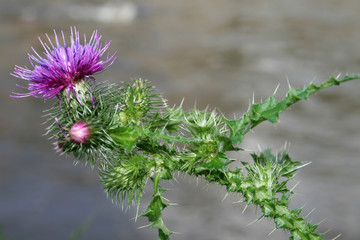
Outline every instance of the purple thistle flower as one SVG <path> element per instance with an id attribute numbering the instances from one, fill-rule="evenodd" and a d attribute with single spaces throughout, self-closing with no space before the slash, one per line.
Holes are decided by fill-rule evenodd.
<path id="1" fill-rule="evenodd" d="M 33 70 L 23 67 L 15 66 L 13 76 L 23 79 L 30 82 L 27 87 L 18 86 L 29 90 L 31 92 L 25 93 L 13 93 L 12 97 L 24 97 L 31 96 L 47 100 L 56 96 L 67 88 L 69 96 L 71 91 L 77 96 L 75 89 L 75 85 L 86 78 L 95 79 L 91 76 L 105 70 L 116 60 L 116 52 L 112 56 L 108 53 L 105 60 L 100 60 L 110 45 L 111 41 L 104 45 L 100 42 L 101 38 L 98 34 L 96 29 L 88 42 L 84 36 L 83 46 L 80 42 L 79 32 L 74 28 L 70 28 L 71 32 L 70 39 L 71 45 L 67 47 L 63 31 L 61 31 L 62 35 L 63 45 L 60 44 L 55 30 L 54 29 L 55 41 L 54 45 L 49 36 L 46 34 L 49 44 L 45 43 L 39 38 L 42 45 L 45 50 L 44 57 L 40 56 L 32 47 L 34 54 L 28 54 Z"/>

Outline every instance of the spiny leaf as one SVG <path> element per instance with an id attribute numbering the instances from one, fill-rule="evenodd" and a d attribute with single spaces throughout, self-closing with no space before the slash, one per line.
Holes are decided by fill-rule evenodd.
<path id="1" fill-rule="evenodd" d="M 168 229 L 165 225 L 162 218 L 162 212 L 169 204 L 165 203 L 162 197 L 162 195 L 165 191 L 165 189 L 161 188 L 160 185 L 160 181 L 165 179 L 167 180 L 171 178 L 171 172 L 167 170 L 164 170 L 156 175 L 155 178 L 152 179 L 154 183 L 154 192 L 152 196 L 152 200 L 147 208 L 140 216 L 144 216 L 148 218 L 148 219 L 151 223 L 150 226 L 158 229 L 159 235 L 159 239 L 162 240 L 166 240 L 170 239 L 170 235 L 174 233 Z"/>
<path id="2" fill-rule="evenodd" d="M 360 75 L 348 76 L 347 75 L 342 78 L 331 77 L 329 80 L 319 85 L 316 85 L 312 83 L 300 89 L 292 88 L 289 89 L 286 97 L 281 101 L 277 103 L 275 95 L 270 96 L 265 102 L 256 103 L 251 105 L 246 113 L 239 119 L 235 120 L 231 120 L 225 119 L 226 124 L 230 129 L 230 137 L 234 144 L 238 144 L 242 142 L 244 135 L 250 130 L 262 122 L 267 120 L 272 123 L 277 123 L 279 116 L 279 114 L 287 108 L 300 100 L 306 100 L 310 95 L 315 93 L 322 89 L 345 82 L 351 80 L 360 78 Z"/>
<path id="3" fill-rule="evenodd" d="M 132 125 L 126 125 L 128 126 L 119 127 L 111 132 L 110 135 L 114 140 L 117 144 L 118 144 L 124 149 L 128 151 L 129 151 L 133 150 L 136 146 L 136 142 L 138 138 L 142 135 L 142 130 L 140 127 Z"/>
<path id="4" fill-rule="evenodd" d="M 203 142 L 204 140 L 198 138 L 184 137 L 176 135 L 177 136 L 170 135 L 164 131 L 160 131 L 158 132 L 147 132 L 146 134 L 150 137 L 154 139 L 160 139 L 165 141 L 169 143 L 175 143 L 173 142 L 184 143 L 190 143 L 199 142 Z"/>
<path id="5" fill-rule="evenodd" d="M 225 153 L 219 152 L 212 160 L 201 165 L 195 170 L 197 171 L 201 171 L 206 170 L 211 171 L 215 170 L 220 171 L 225 171 L 225 167 L 232 162 L 228 159 L 228 158 Z"/>

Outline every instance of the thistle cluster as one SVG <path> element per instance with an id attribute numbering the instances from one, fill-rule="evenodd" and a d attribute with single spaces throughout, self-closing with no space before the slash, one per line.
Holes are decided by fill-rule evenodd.
<path id="1" fill-rule="evenodd" d="M 115 55 L 109 55 L 103 60 L 101 59 L 109 47 L 110 42 L 102 45 L 96 30 L 88 43 L 84 35 L 83 45 L 75 28 L 71 29 L 70 46 L 66 45 L 63 32 L 63 45 L 60 44 L 55 32 L 55 45 L 48 36 L 49 44 L 41 42 L 45 50 L 43 58 L 34 49 L 35 55 L 29 55 L 33 69 L 16 66 L 13 75 L 29 82 L 28 93 L 14 93 L 15 97 L 30 96 L 39 97 L 47 100 L 54 97 L 58 99 L 47 113 L 48 122 L 47 133 L 56 141 L 55 148 L 62 153 L 74 155 L 76 161 L 96 167 L 107 194 L 115 201 L 130 207 L 135 202 L 139 208 L 145 187 L 150 180 L 154 184 L 152 198 L 146 209 L 139 216 L 147 217 L 151 226 L 158 229 L 160 239 L 170 239 L 172 232 L 165 225 L 161 212 L 170 204 L 162 197 L 166 189 L 161 187 L 161 182 L 172 179 L 174 171 L 200 177 L 210 182 L 225 186 L 228 192 L 241 193 L 246 203 L 259 206 L 263 213 L 262 218 L 272 218 L 277 228 L 287 229 L 291 234 L 290 239 L 321 239 L 323 235 L 315 232 L 317 226 L 307 223 L 305 218 L 300 216 L 301 209 L 289 210 L 289 200 L 293 192 L 287 188 L 287 183 L 293 178 L 295 171 L 304 166 L 297 162 L 293 162 L 284 151 L 274 156 L 270 150 L 251 155 L 253 162 L 242 162 L 243 167 L 237 168 L 230 165 L 234 160 L 227 158 L 230 151 L 241 151 L 241 144 L 246 133 L 264 121 L 277 122 L 280 113 L 299 100 L 304 100 L 319 90 L 351 80 L 360 78 L 358 75 L 331 78 L 320 85 L 310 84 L 300 89 L 290 88 L 286 97 L 278 102 L 274 94 L 263 102 L 251 104 L 247 112 L 240 118 L 231 120 L 214 111 L 195 109 L 187 113 L 181 107 L 168 107 L 165 101 L 146 80 L 136 79 L 131 83 L 118 84 L 97 83 L 92 75 L 108 68 L 115 60 Z"/>

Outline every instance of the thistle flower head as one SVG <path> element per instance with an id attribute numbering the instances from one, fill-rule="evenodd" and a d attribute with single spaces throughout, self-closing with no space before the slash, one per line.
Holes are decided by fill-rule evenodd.
<path id="1" fill-rule="evenodd" d="M 72 125 L 69 131 L 70 138 L 75 142 L 78 143 L 84 143 L 90 140 L 91 134 L 91 132 L 87 123 L 82 121 L 79 121 Z"/>
<path id="2" fill-rule="evenodd" d="M 93 79 L 92 75 L 103 71 L 109 67 L 113 63 L 116 58 L 114 53 L 111 57 L 109 52 L 105 60 L 100 60 L 109 47 L 111 42 L 105 43 L 104 45 L 100 42 L 101 38 L 95 29 L 89 41 L 87 41 L 85 34 L 83 43 L 81 45 L 79 33 L 75 27 L 71 29 L 70 42 L 70 46 L 66 45 L 65 39 L 63 31 L 61 31 L 63 44 L 60 44 L 56 31 L 54 29 L 55 40 L 54 44 L 46 33 L 48 43 L 44 42 L 39 38 L 44 50 L 42 57 L 32 48 L 34 54 L 29 54 L 29 59 L 33 69 L 23 67 L 15 66 L 13 76 L 23 79 L 29 82 L 28 87 L 18 86 L 30 91 L 27 93 L 13 93 L 12 97 L 24 97 L 31 96 L 47 100 L 56 96 L 66 88 L 68 93 L 73 92 L 76 96 L 75 85 L 87 78 Z"/>

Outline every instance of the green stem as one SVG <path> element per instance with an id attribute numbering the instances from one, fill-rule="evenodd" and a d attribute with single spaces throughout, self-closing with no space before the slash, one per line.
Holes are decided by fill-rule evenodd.
<path id="1" fill-rule="evenodd" d="M 152 196 L 152 200 L 147 208 L 140 216 L 146 216 L 151 223 L 149 226 L 153 227 L 158 229 L 159 239 L 160 240 L 169 240 L 173 232 L 168 229 L 165 225 L 162 216 L 162 212 L 169 204 L 165 203 L 162 197 L 162 194 L 167 190 L 165 189 L 160 187 L 160 181 L 164 179 L 169 179 L 171 175 L 169 175 L 169 171 L 165 170 L 161 171 L 163 172 L 158 173 L 155 177 L 156 178 L 152 178 L 154 187 L 154 192 Z"/>
<path id="2" fill-rule="evenodd" d="M 231 120 L 225 119 L 226 124 L 227 124 L 231 131 L 230 138 L 234 144 L 238 144 L 242 142 L 243 136 L 247 133 L 252 129 L 264 121 L 268 120 L 272 123 L 277 122 L 280 113 L 292 105 L 301 100 L 305 100 L 311 95 L 323 89 L 345 82 L 356 79 L 360 79 L 360 75 L 347 76 L 347 75 L 340 79 L 336 77 L 331 77 L 330 79 L 319 85 L 316 85 L 312 83 L 300 89 L 289 87 L 287 95 L 282 101 L 278 102 L 277 103 L 275 95 L 273 95 L 266 100 L 265 102 L 255 103 L 251 105 L 246 113 L 239 119 L 235 120 Z"/>
<path id="3" fill-rule="evenodd" d="M 289 210 L 289 201 L 292 191 L 286 188 L 286 184 L 293 176 L 296 170 L 302 167 L 299 162 L 292 162 L 288 155 L 284 153 L 275 157 L 268 151 L 265 152 L 258 155 L 253 155 L 255 163 L 252 165 L 248 163 L 243 163 L 247 172 L 247 177 L 244 176 L 241 169 L 237 168 L 234 170 L 227 169 L 217 170 L 213 169 L 210 171 L 206 170 L 198 171 L 196 175 L 202 175 L 210 182 L 215 182 L 226 187 L 228 192 L 235 192 L 242 193 L 247 204 L 253 204 L 259 207 L 263 213 L 263 217 L 273 218 L 276 227 L 288 230 L 292 236 L 288 239 L 295 240 L 318 240 L 322 239 L 322 234 L 315 233 L 317 226 L 307 223 L 305 218 L 299 216 L 301 209 Z M 280 193 L 282 196 L 280 200 L 277 195 Z M 280 181 L 281 178 L 285 180 Z"/>

